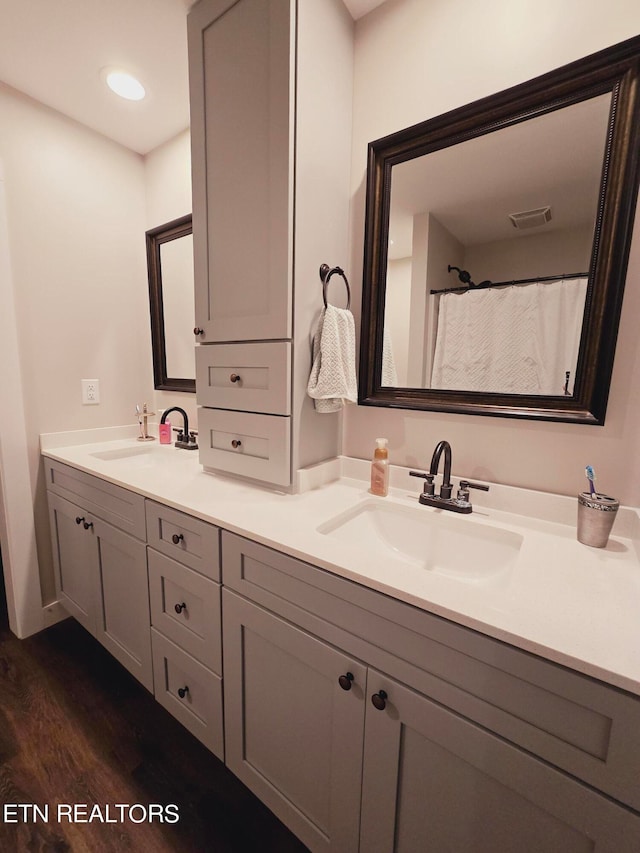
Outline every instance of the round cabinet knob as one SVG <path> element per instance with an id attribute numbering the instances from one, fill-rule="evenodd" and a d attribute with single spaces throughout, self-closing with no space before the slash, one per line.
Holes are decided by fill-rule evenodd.
<path id="1" fill-rule="evenodd" d="M 93 527 L 93 523 L 91 522 L 84 521 L 83 526 L 85 530 L 88 530 Z"/>
<path id="2" fill-rule="evenodd" d="M 229 378 L 232 383 L 236 383 L 240 381 L 241 381 L 241 377 L 239 374 L 233 373 L 232 373 Z"/>
<path id="3" fill-rule="evenodd" d="M 77 525 L 80 525 L 85 520 L 84 517 L 76 517 L 75 521 Z"/>
<path id="4" fill-rule="evenodd" d="M 188 694 L 189 690 L 188 686 L 184 686 L 186 687 L 180 688 L 177 690 L 178 694 L 181 699 L 184 699 L 187 694 Z"/>
<path id="5" fill-rule="evenodd" d="M 388 696 L 385 690 L 380 690 L 379 692 L 372 695 L 371 699 L 372 703 L 377 710 L 384 710 L 386 706 L 386 700 Z"/>
<path id="6" fill-rule="evenodd" d="M 193 334 L 197 336 L 205 334 L 204 333 L 204 329 L 203 329 L 199 327 L 195 327 L 193 330 Z"/>
<path id="7" fill-rule="evenodd" d="M 347 691 L 351 690 L 352 683 L 354 680 L 354 676 L 350 671 L 345 674 L 341 675 L 338 679 L 339 686 L 344 690 Z"/>
<path id="8" fill-rule="evenodd" d="M 177 545 L 182 541 L 184 540 L 184 536 L 180 533 L 181 534 L 173 534 L 172 536 L 172 540 L 173 544 Z"/>
<path id="9" fill-rule="evenodd" d="M 234 449 L 241 448 L 242 444 L 241 440 L 233 439 L 235 440 L 232 440 L 231 444 Z"/>
<path id="10" fill-rule="evenodd" d="M 179 604 L 175 604 L 174 608 L 176 613 L 179 614 L 184 610 L 185 610 L 187 606 L 186 603 L 183 602 Z"/>

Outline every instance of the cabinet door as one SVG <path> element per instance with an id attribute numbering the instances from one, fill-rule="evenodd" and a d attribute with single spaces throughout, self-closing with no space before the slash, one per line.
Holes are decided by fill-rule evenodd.
<path id="1" fill-rule="evenodd" d="M 98 569 L 96 576 L 97 589 L 95 598 L 99 603 L 97 614 L 96 637 L 147 689 L 153 691 L 149 601 L 145 544 L 98 519 L 93 519 L 92 532 L 96 542 Z"/>
<path id="2" fill-rule="evenodd" d="M 292 97 L 290 0 L 203 0 L 195 6 L 188 18 L 192 148 L 194 260 L 196 325 L 204 331 L 198 339 L 205 342 L 280 339 L 291 338 L 292 214 L 292 123 L 289 109 Z"/>
<path id="3" fill-rule="evenodd" d="M 480 853 L 629 853 L 640 849 L 640 817 L 584 785 L 423 696 L 371 670 L 369 671 L 366 710 L 360 849 L 362 853 L 409 853 L 447 850 Z M 370 700 L 376 694 L 381 711 Z M 388 696 L 380 703 L 380 690 Z"/>
<path id="4" fill-rule="evenodd" d="M 95 612 L 96 573 L 97 569 L 95 541 L 90 528 L 86 530 L 83 525 L 89 516 L 84 510 L 57 495 L 49 492 L 48 497 L 56 588 L 59 600 L 67 611 L 94 635 L 96 631 Z"/>
<path id="5" fill-rule="evenodd" d="M 313 851 L 356 852 L 358 844 L 363 724 L 366 669 L 361 664 L 292 625 L 225 589 L 223 593 L 223 643 L 224 655 L 225 753 L 227 766 Z M 338 680 L 350 673 L 354 680 L 341 681 L 351 689 L 344 689 Z"/>

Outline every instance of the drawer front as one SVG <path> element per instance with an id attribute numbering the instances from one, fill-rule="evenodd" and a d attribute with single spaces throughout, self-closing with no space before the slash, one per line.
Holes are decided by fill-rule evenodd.
<path id="1" fill-rule="evenodd" d="M 203 406 L 268 414 L 287 415 L 291 414 L 290 389 L 291 363 L 291 344 L 286 342 L 265 342 L 249 344 L 202 345 L 196 348 L 196 379 L 198 404 Z"/>
<path id="2" fill-rule="evenodd" d="M 264 415 L 200 408 L 198 413 L 200 461 L 204 467 L 228 472 L 280 485 L 289 485 L 291 480 L 290 441 L 290 418 L 270 415 Z"/>
<path id="3" fill-rule="evenodd" d="M 147 543 L 157 550 L 216 581 L 220 579 L 219 529 L 211 524 L 160 504 L 147 500 L 146 505 L 147 529 Z"/>
<path id="4" fill-rule="evenodd" d="M 523 651 L 265 547 L 225 531 L 222 538 L 223 580 L 225 585 L 414 688 L 638 810 L 640 806 L 640 699 Z"/>
<path id="5" fill-rule="evenodd" d="M 222 674 L 220 585 L 196 573 L 190 569 L 148 548 L 149 588 L 152 625 L 199 661 L 218 674 Z"/>
<path id="6" fill-rule="evenodd" d="M 48 490 L 78 504 L 88 511 L 120 529 L 141 540 L 145 540 L 146 532 L 144 498 L 142 496 L 56 461 L 45 458 L 45 467 Z"/>
<path id="7" fill-rule="evenodd" d="M 165 708 L 220 759 L 224 761 L 223 729 L 222 679 L 213 673 L 157 631 L 152 628 L 152 639 L 155 698 Z"/>

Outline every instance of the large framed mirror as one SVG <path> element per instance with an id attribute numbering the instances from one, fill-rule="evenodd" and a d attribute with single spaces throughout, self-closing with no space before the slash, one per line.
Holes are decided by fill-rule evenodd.
<path id="1" fill-rule="evenodd" d="M 146 231 L 146 240 L 154 378 L 154 387 L 159 390 L 195 392 L 195 354 L 193 336 L 194 300 L 194 287 L 192 215 L 190 214 Z"/>
<path id="2" fill-rule="evenodd" d="M 369 143 L 360 366 L 360 404 L 593 424 L 604 424 L 638 188 L 640 139 L 640 36 L 530 81 Z"/>

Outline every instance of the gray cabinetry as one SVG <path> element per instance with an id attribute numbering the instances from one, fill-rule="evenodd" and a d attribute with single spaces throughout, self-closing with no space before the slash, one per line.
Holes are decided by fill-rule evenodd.
<path id="1" fill-rule="evenodd" d="M 96 638 L 149 690 L 153 690 L 146 553 L 146 545 L 96 517 L 90 532 L 94 538 L 97 568 L 96 615 Z"/>
<path id="2" fill-rule="evenodd" d="M 292 184 L 292 125 L 289 106 L 293 83 L 290 61 L 290 0 L 201 0 L 188 15 L 192 126 L 193 220 L 197 326 L 203 331 L 199 339 L 206 342 L 286 339 L 291 337 L 290 188 Z"/>
<path id="3" fill-rule="evenodd" d="M 48 501 L 53 544 L 54 569 L 58 598 L 68 612 L 73 616 L 91 633 L 95 635 L 96 629 L 96 609 L 94 605 L 95 585 L 95 545 L 92 537 L 87 534 L 83 527 L 84 516 L 81 508 L 58 496 L 50 493 Z"/>
<path id="4" fill-rule="evenodd" d="M 232 770 L 313 852 L 374 853 L 457 850 L 481 853 L 636 853 L 640 848 L 640 701 L 637 697 L 342 578 L 67 466 L 45 461 L 58 593 L 62 604 L 147 686 L 161 703 Z"/>
<path id="5" fill-rule="evenodd" d="M 353 46 L 353 21 L 341 0 L 201 0 L 191 8 L 188 18 L 191 117 L 195 302 L 197 354 L 196 359 L 200 460 L 204 467 L 293 488 L 295 471 L 339 453 L 339 418 L 316 415 L 305 391 L 310 369 L 310 337 L 323 303 L 319 269 L 322 263 L 346 265 L 348 254 L 349 181 Z M 331 60 L 318 44 L 330 45 Z"/>
<path id="6" fill-rule="evenodd" d="M 368 677 L 370 695 L 385 698 L 377 707 L 370 700 L 366 704 L 366 714 L 360 845 L 361 853 L 414 853 L 419 850 L 495 853 L 634 853 L 640 841 L 640 818 L 572 778 L 437 703 L 382 674 L 371 670 Z"/>
<path id="7" fill-rule="evenodd" d="M 231 534 L 223 534 L 223 582 L 248 600 L 244 609 L 231 604 L 232 592 L 224 593 L 226 707 L 235 713 L 227 715 L 227 762 L 312 849 L 390 853 L 396 851 L 472 849 L 504 853 L 574 851 L 634 851 L 640 848 L 640 815 L 613 801 L 609 795 L 637 808 L 640 702 L 631 696 L 339 578 Z M 308 649 L 316 643 L 328 649 L 340 663 L 326 671 L 325 697 L 341 691 L 337 681 L 341 668 L 359 667 L 349 697 L 360 707 L 351 724 L 351 748 L 364 751 L 359 773 L 348 764 L 345 774 L 354 788 L 341 794 L 351 813 L 360 796 L 359 844 L 339 845 L 330 832 L 302 834 L 299 813 L 305 809 L 289 793 L 316 784 L 330 794 L 329 776 L 314 773 L 315 748 L 327 749 L 312 701 L 289 716 L 287 690 L 262 690 L 262 713 L 285 720 L 290 753 L 275 771 L 268 752 L 264 763 L 247 761 L 247 738 L 271 738 L 256 715 L 247 717 L 248 700 L 265 672 L 285 668 L 295 660 L 293 685 L 317 695 L 320 691 L 305 663 Z M 275 651 L 265 652 L 267 637 L 255 627 L 280 625 Z M 340 715 L 340 703 L 331 706 L 332 715 Z M 305 757 L 306 741 L 311 744 L 308 762 Z"/>
<path id="8" fill-rule="evenodd" d="M 49 490 L 49 503 L 56 584 L 59 598 L 64 607 L 88 630 L 149 690 L 153 690 L 146 552 L 145 543 L 119 527 L 120 509 L 131 502 L 135 507 L 134 516 L 142 512 L 142 531 L 144 531 L 144 499 L 70 468 L 46 461 Z M 130 517 L 122 524 L 129 530 L 133 526 Z M 77 499 L 77 503 L 61 496 L 60 492 Z M 140 530 L 134 520 L 133 530 Z"/>
<path id="9" fill-rule="evenodd" d="M 228 767 L 264 801 L 312 850 L 352 851 L 358 848 L 360 789 L 366 669 L 360 662 L 227 590 L 223 592 L 224 613 L 226 757 Z M 350 689 L 340 687 L 340 678 Z"/>
<path id="10" fill-rule="evenodd" d="M 221 611 L 219 575 L 219 531 L 217 527 L 157 503 L 146 501 L 146 512 L 149 544 L 148 553 L 149 585 L 151 608 L 154 690 L 155 698 L 219 758 L 224 758 L 222 691 Z"/>

